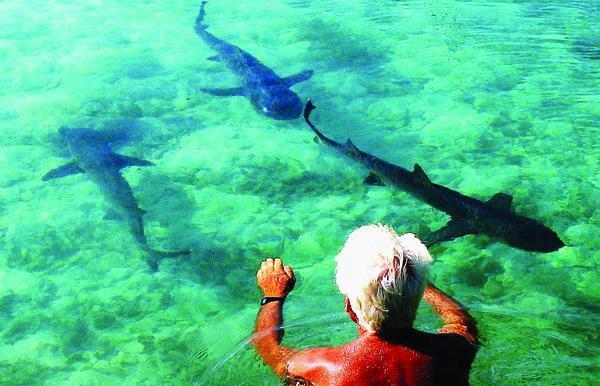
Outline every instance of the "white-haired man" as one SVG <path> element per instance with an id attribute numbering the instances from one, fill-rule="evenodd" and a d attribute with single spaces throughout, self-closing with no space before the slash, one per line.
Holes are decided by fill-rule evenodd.
<path id="1" fill-rule="evenodd" d="M 293 270 L 279 259 L 266 259 L 257 273 L 257 282 L 264 295 L 256 322 L 254 346 L 263 359 L 287 384 L 306 385 L 467 385 L 470 369 L 478 347 L 478 335 L 474 321 L 462 306 L 427 281 L 431 258 L 425 246 L 412 234 L 398 236 L 394 230 L 384 225 L 368 225 L 352 232 L 336 259 L 336 281 L 341 292 L 346 298 L 346 311 L 358 327 L 359 338 L 340 347 L 297 350 L 281 345 L 283 302 L 296 283 Z M 422 332 L 412 328 L 421 298 L 430 303 L 444 323 L 438 334 Z"/>

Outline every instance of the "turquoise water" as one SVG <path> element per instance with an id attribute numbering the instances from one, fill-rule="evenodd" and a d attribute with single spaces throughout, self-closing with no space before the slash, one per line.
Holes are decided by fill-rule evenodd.
<path id="1" fill-rule="evenodd" d="M 194 34 L 193 27 L 198 1 L 33 1 L 0 0 L 0 384 L 27 385 L 199 384 L 264 385 L 279 383 L 244 341 L 250 336 L 260 297 L 253 278 L 261 258 L 279 255 L 298 272 L 299 281 L 286 306 L 286 344 L 298 347 L 340 344 L 355 337 L 355 327 L 343 314 L 343 302 L 335 287 L 333 258 L 349 233 L 360 225 L 382 221 L 402 232 L 440 228 L 448 216 L 395 189 L 362 185 L 366 171 L 317 143 L 303 121 L 275 121 L 258 114 L 244 97 L 220 98 L 201 93 L 200 87 L 234 87 L 236 79 L 220 64 L 204 59 L 215 54 Z M 318 107 L 313 118 L 325 134 L 342 141 L 349 137 L 362 149 L 405 168 L 419 162 L 433 181 L 484 201 L 499 191 L 512 194 L 518 212 L 539 220 L 557 232 L 567 246 L 551 254 L 524 252 L 482 236 L 469 236 L 433 247 L 433 282 L 471 308 L 485 341 L 473 366 L 472 384 L 593 385 L 600 377 L 600 144 L 600 4 L 596 1 L 461 2 L 457 1 L 209 1 L 206 19 L 211 33 L 250 52 L 283 77 L 311 68 L 316 75 L 293 88 L 304 99 L 310 96 Z M 41 176 L 70 159 L 57 131 L 62 126 L 109 130 L 126 127 L 132 137 L 117 152 L 153 161 L 154 167 L 128 169 L 123 172 L 145 214 L 144 223 L 151 246 L 164 249 L 194 249 L 191 258 L 162 261 L 158 273 L 150 273 L 141 251 L 124 223 L 104 219 L 106 202 L 98 187 L 82 174 L 42 183 Z M 440 323 L 428 307 L 423 306 L 416 327 L 433 332 Z"/>

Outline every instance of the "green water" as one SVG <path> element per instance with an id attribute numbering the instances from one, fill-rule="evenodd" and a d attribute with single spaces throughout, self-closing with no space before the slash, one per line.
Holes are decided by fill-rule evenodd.
<path id="1" fill-rule="evenodd" d="M 201 93 L 200 87 L 233 87 L 235 78 L 220 64 L 205 59 L 214 54 L 192 31 L 197 1 L 1 1 L 0 7 L 0 385 L 74 385 L 165 384 L 266 385 L 278 382 L 244 342 L 250 336 L 260 297 L 253 278 L 261 258 L 278 255 L 295 269 L 300 279 L 286 306 L 287 344 L 299 347 L 342 344 L 355 336 L 355 326 L 342 315 L 343 302 L 335 287 L 333 258 L 349 233 L 360 225 L 382 221 L 405 233 L 443 227 L 448 216 L 395 189 L 362 185 L 366 171 L 317 143 L 302 120 L 278 122 L 258 114 L 244 97 L 220 98 Z M 514 2 L 269 0 L 257 2 L 210 0 L 205 19 L 211 33 L 250 52 L 284 77 L 311 68 L 316 75 L 293 88 L 303 98 L 312 97 L 318 107 L 313 117 L 325 133 L 341 141 L 351 137 L 358 147 L 406 168 L 418 161 L 433 181 L 485 201 L 497 192 L 512 193 L 516 210 L 553 228 L 568 246 L 549 254 L 523 252 L 482 236 L 469 236 L 434 247 L 433 282 L 472 309 L 485 342 L 474 364 L 470 381 L 477 385 L 594 385 L 600 377 L 600 100 L 600 4 L 596 1 L 518 1 Z M 138 246 L 124 223 L 104 219 L 105 201 L 97 186 L 82 174 L 42 183 L 41 176 L 70 158 L 57 133 L 60 126 L 108 129 L 127 127 L 135 134 L 118 152 L 152 161 L 156 166 L 123 171 L 142 209 L 150 245 L 165 249 L 194 249 L 191 258 L 162 261 L 159 273 L 151 273 Z M 423 306 L 416 327 L 433 332 L 440 323 L 428 307 Z"/>

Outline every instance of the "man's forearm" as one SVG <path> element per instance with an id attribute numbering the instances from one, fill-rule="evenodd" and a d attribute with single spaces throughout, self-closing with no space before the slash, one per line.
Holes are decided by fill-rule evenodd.
<path id="1" fill-rule="evenodd" d="M 460 326 L 464 327 L 464 333 L 460 335 L 468 335 L 468 339 L 473 343 L 478 344 L 478 333 L 474 319 L 470 315 L 464 307 L 459 303 L 430 283 L 428 283 L 424 293 L 423 299 L 428 302 L 444 322 L 444 327 L 442 330 L 448 329 L 449 327 L 456 328 Z"/>
<path id="2" fill-rule="evenodd" d="M 287 347 L 281 346 L 281 341 L 283 337 L 283 331 L 281 327 L 283 320 L 283 308 L 284 300 L 270 302 L 260 307 L 256 322 L 253 344 L 265 363 L 272 367 L 275 372 L 278 376 L 284 376 L 286 369 L 286 363 L 289 356 L 293 350 Z"/>

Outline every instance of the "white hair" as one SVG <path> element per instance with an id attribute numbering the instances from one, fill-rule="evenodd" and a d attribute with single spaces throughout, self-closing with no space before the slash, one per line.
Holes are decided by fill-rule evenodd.
<path id="1" fill-rule="evenodd" d="M 390 227 L 380 224 L 363 226 L 352 232 L 336 258 L 336 281 L 341 293 L 347 297 L 361 327 L 371 332 L 383 332 L 406 326 L 412 326 L 429 274 L 429 269 L 432 259 L 426 247 L 414 234 L 408 233 L 400 236 Z"/>

